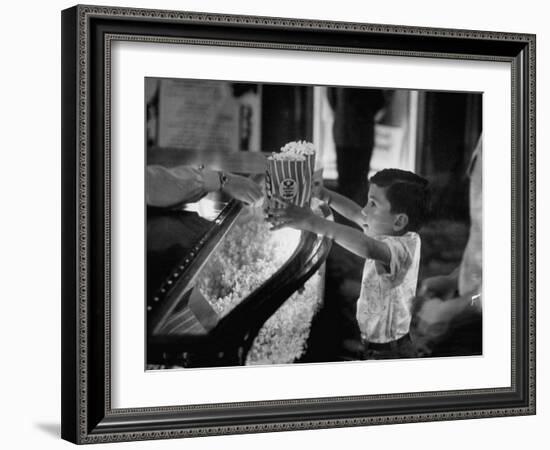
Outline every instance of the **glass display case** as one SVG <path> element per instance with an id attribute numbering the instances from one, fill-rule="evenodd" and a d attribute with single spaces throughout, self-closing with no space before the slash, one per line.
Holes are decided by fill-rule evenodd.
<path id="1" fill-rule="evenodd" d="M 196 203 L 175 211 L 161 211 L 150 208 L 148 212 L 147 234 L 147 369 L 293 363 L 305 353 L 312 319 L 322 305 L 324 292 L 324 263 L 330 249 L 330 240 L 316 235 L 288 228 L 271 231 L 261 208 L 245 207 L 239 202 L 209 196 Z M 328 217 L 331 211 L 319 202 L 312 206 L 316 213 Z"/>

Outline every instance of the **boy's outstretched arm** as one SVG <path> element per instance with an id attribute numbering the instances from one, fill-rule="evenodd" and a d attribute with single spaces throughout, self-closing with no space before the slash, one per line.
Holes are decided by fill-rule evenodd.
<path id="1" fill-rule="evenodd" d="M 298 229 L 308 231 L 328 237 L 349 251 L 361 257 L 377 260 L 386 265 L 390 264 L 390 250 L 386 244 L 370 237 L 366 235 L 361 231 L 354 228 L 327 220 L 316 215 L 309 209 L 283 202 L 286 209 L 274 210 L 269 211 L 269 220 L 274 223 L 273 230 L 279 229 L 287 226 Z"/>
<path id="2" fill-rule="evenodd" d="M 361 212 L 362 211 L 362 207 L 350 199 L 342 195 L 328 189 L 321 187 L 319 194 L 319 196 L 322 200 L 326 201 L 331 208 L 346 218 L 359 225 L 361 225 L 364 218 Z"/>
<path id="3" fill-rule="evenodd" d="M 379 261 L 386 265 L 390 265 L 390 250 L 386 244 L 366 235 L 361 231 L 346 225 L 337 223 L 315 216 L 311 231 L 333 239 L 335 242 L 349 251 L 361 257 L 372 259 Z"/>

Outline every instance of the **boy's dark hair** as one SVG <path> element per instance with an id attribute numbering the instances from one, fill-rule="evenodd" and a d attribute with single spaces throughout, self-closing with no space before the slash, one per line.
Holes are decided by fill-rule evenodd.
<path id="1" fill-rule="evenodd" d="M 429 195 L 428 186 L 428 180 L 420 176 L 408 171 L 397 169 L 385 169 L 378 172 L 370 178 L 369 182 L 381 187 L 386 188 L 386 196 L 391 206 L 391 213 L 405 213 L 408 217 L 408 224 L 405 231 L 417 231 L 422 225 L 428 214 Z"/>

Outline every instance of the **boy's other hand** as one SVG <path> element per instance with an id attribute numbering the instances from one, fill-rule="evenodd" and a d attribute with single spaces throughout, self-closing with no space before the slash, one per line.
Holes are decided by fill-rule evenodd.
<path id="1" fill-rule="evenodd" d="M 323 182 L 322 178 L 318 177 L 314 178 L 312 188 L 312 196 L 317 198 L 326 203 L 329 204 L 331 199 L 330 195 L 330 191 L 323 186 Z"/>
<path id="2" fill-rule="evenodd" d="M 317 190 L 317 192 L 313 191 L 313 196 L 318 198 L 322 201 L 327 204 L 330 204 L 331 199 L 330 192 L 329 190 L 321 186 L 321 188 Z"/>

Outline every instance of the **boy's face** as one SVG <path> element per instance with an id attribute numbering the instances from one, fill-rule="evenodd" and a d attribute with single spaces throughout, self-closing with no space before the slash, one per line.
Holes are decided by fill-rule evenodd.
<path id="1" fill-rule="evenodd" d="M 367 203 L 361 212 L 365 218 L 363 229 L 366 234 L 374 236 L 385 235 L 392 235 L 399 234 L 405 228 L 408 220 L 404 214 L 396 214 L 391 212 L 391 205 L 386 196 L 386 188 L 380 187 L 375 184 L 371 183 L 369 189 Z"/>

